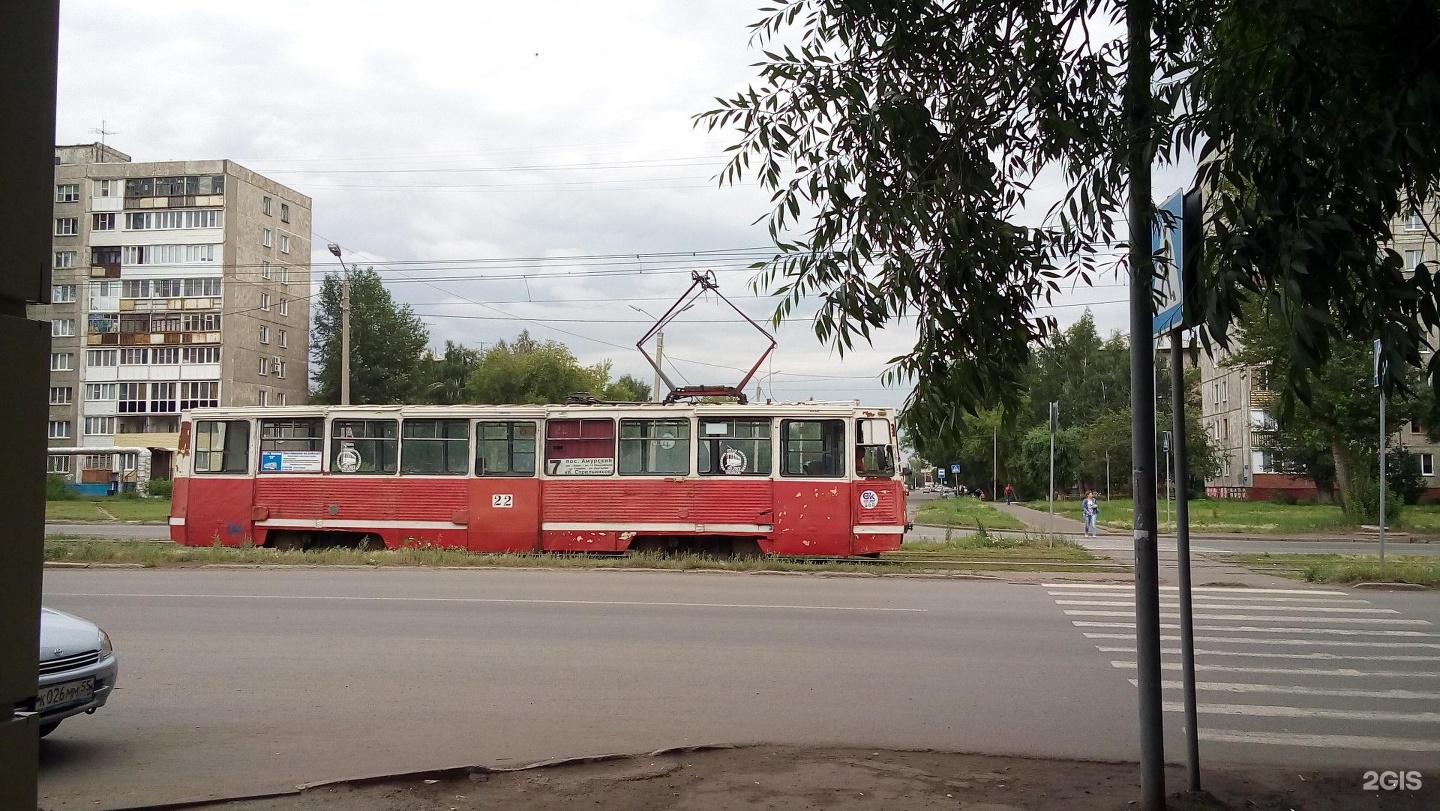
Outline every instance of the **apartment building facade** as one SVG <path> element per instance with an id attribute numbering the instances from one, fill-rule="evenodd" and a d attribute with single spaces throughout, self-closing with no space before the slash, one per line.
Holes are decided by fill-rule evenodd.
<path id="1" fill-rule="evenodd" d="M 1283 491 L 1300 499 L 1315 496 L 1314 482 L 1287 474 L 1274 456 L 1264 446 L 1264 433 L 1275 428 L 1271 412 L 1276 396 L 1261 370 L 1228 363 L 1230 353 L 1217 351 L 1215 359 L 1202 354 L 1201 367 L 1204 424 L 1221 458 L 1221 473 L 1205 481 L 1210 497 L 1263 500 Z M 1431 203 L 1423 214 L 1416 210 L 1392 223 L 1390 247 L 1402 256 L 1406 268 L 1413 269 L 1422 262 L 1440 262 L 1440 246 L 1426 227 L 1427 221 L 1434 230 L 1440 231 L 1440 203 Z M 1440 446 L 1428 441 L 1425 426 L 1415 423 L 1392 425 L 1391 448 L 1402 448 L 1418 455 L 1427 493 L 1440 495 Z"/>
<path id="2" fill-rule="evenodd" d="M 305 402 L 308 374 L 311 219 L 311 198 L 227 160 L 140 162 L 102 143 L 56 147 L 51 303 L 33 307 L 29 317 L 52 322 L 49 439 L 49 469 L 91 489 L 120 489 L 138 477 L 168 478 L 170 456 L 178 444 L 179 411 L 203 406 L 292 405 Z"/>

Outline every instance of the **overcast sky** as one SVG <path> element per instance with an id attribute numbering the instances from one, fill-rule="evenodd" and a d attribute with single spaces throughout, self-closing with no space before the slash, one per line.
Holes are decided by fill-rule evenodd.
<path id="1" fill-rule="evenodd" d="M 763 225 L 768 196 L 755 185 L 719 189 L 714 180 L 732 136 L 695 130 L 691 117 L 748 85 L 755 74 L 747 24 L 759 18 L 760 0 L 455 2 L 195 2 L 64 0 L 62 9 L 56 143 L 94 142 L 103 123 L 106 142 L 139 161 L 229 158 L 313 197 L 314 277 L 336 267 L 325 243 L 340 243 L 348 259 L 379 269 L 393 293 L 423 317 L 436 347 L 451 339 L 472 346 L 513 338 L 522 330 L 565 342 L 584 363 L 612 360 L 615 373 L 652 374 L 634 345 L 651 323 L 635 306 L 657 316 L 690 285 L 690 270 L 715 270 L 722 291 L 758 321 L 769 316 L 774 304 L 751 290 L 749 263 L 771 255 Z M 901 324 L 841 360 L 800 321 L 781 326 L 777 351 L 758 377 L 765 394 L 780 399 L 859 399 L 870 405 L 900 405 L 909 390 L 885 388 L 877 378 L 888 360 L 913 345 L 913 330 Z M 666 334 L 667 371 L 679 383 L 735 383 L 764 345 L 754 331 L 712 299 L 691 308 Z M 1078 290 L 1047 311 L 1067 325 L 1091 305 L 1103 333 L 1126 325 L 1125 287 L 1111 279 L 1108 286 Z"/>

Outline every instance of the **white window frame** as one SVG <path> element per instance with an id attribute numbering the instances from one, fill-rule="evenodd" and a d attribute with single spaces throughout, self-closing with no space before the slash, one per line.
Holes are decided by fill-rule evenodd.
<path id="1" fill-rule="evenodd" d="M 118 398 L 118 383 L 87 383 L 84 394 L 87 402 L 101 402 L 116 401 Z"/>
<path id="2" fill-rule="evenodd" d="M 267 247 L 273 247 L 273 230 L 265 227 L 262 231 L 262 246 Z"/>
<path id="3" fill-rule="evenodd" d="M 110 368 L 118 366 L 118 350 L 114 349 L 87 350 L 86 361 L 87 367 L 102 368 Z M 100 363 L 92 363 L 91 360 L 100 360 Z M 110 362 L 102 362 L 107 360 Z"/>
<path id="4" fill-rule="evenodd" d="M 269 405 L 268 400 L 268 391 L 264 389 L 259 389 L 257 392 L 257 406 L 265 407 Z"/>
<path id="5" fill-rule="evenodd" d="M 263 355 L 259 357 L 258 372 L 260 376 L 269 376 L 269 358 Z"/>
<path id="6" fill-rule="evenodd" d="M 56 185 L 56 193 L 55 202 L 63 203 L 70 202 L 75 202 L 79 200 L 80 195 L 78 183 L 62 183 Z"/>
<path id="7" fill-rule="evenodd" d="M 263 324 L 258 327 L 258 338 L 260 344 L 268 345 L 270 342 L 269 326 Z"/>
<path id="8" fill-rule="evenodd" d="M 1418 266 L 1424 262 L 1424 250 L 1423 249 L 1409 249 L 1405 251 L 1404 270 L 1408 271 L 1413 270 Z"/>
<path id="9" fill-rule="evenodd" d="M 288 316 L 288 299 L 280 298 L 278 306 L 278 311 L 281 316 Z"/>
<path id="10" fill-rule="evenodd" d="M 92 231 L 110 231 L 117 230 L 116 217 L 114 212 L 94 212 L 92 215 Z"/>
<path id="11" fill-rule="evenodd" d="M 52 297 L 51 302 L 56 304 L 63 303 L 72 303 L 76 301 L 77 289 L 77 285 L 73 284 L 60 284 L 58 285 L 52 285 Z"/>
<path id="12" fill-rule="evenodd" d="M 261 265 L 261 278 L 267 280 L 271 278 L 271 263 L 267 260 L 262 260 Z"/>
<path id="13" fill-rule="evenodd" d="M 1434 458 L 1432 453 L 1420 453 L 1420 463 L 1422 476 L 1431 477 L 1435 476 L 1434 467 Z"/>
<path id="14" fill-rule="evenodd" d="M 69 405 L 73 403 L 73 387 L 69 386 L 51 386 L 49 389 L 49 405 Z"/>
<path id="15" fill-rule="evenodd" d="M 272 212 L 273 202 L 272 198 L 269 196 L 262 196 L 262 213 L 267 216 L 273 216 Z"/>
<path id="16" fill-rule="evenodd" d="M 279 237 L 279 251 L 283 254 L 288 254 L 290 251 L 290 236 L 282 233 Z"/>
<path id="17" fill-rule="evenodd" d="M 72 455 L 68 454 L 51 454 L 47 456 L 47 473 L 60 474 L 70 474 L 72 471 Z"/>
<path id="18" fill-rule="evenodd" d="M 59 269 L 74 268 L 78 259 L 78 252 L 73 250 L 54 251 L 53 262 L 53 267 Z"/>
<path id="19" fill-rule="evenodd" d="M 288 348 L 288 337 L 287 330 L 283 329 L 279 329 L 277 332 L 277 343 L 280 348 Z"/>
<path id="20" fill-rule="evenodd" d="M 260 300 L 259 309 L 263 311 L 270 311 L 271 307 L 271 294 L 264 292 L 260 292 Z"/>
<path id="21" fill-rule="evenodd" d="M 1405 218 L 1403 227 L 1406 232 L 1415 232 L 1424 230 L 1425 226 L 1423 217 L 1420 211 L 1416 210 L 1412 210 L 1409 215 Z"/>
<path id="22" fill-rule="evenodd" d="M 54 222 L 54 236 L 74 236 L 79 234 L 78 217 L 57 217 Z"/>
<path id="23" fill-rule="evenodd" d="M 121 181 L 114 179 L 98 179 L 94 181 L 94 197 L 112 197 L 121 196 Z"/>
<path id="24" fill-rule="evenodd" d="M 51 320 L 52 328 L 51 337 L 74 337 L 75 333 L 75 318 L 59 318 Z"/>
<path id="25" fill-rule="evenodd" d="M 48 438 L 53 439 L 67 439 L 71 437 L 70 420 L 49 420 L 47 428 Z"/>
<path id="26" fill-rule="evenodd" d="M 50 371 L 72 371 L 74 368 L 73 362 L 74 354 L 69 352 L 51 353 L 51 360 Z"/>

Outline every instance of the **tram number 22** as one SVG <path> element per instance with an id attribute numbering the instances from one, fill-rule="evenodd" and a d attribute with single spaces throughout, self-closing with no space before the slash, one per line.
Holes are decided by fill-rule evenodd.
<path id="1" fill-rule="evenodd" d="M 492 508 L 513 508 L 513 494 L 492 494 Z"/>

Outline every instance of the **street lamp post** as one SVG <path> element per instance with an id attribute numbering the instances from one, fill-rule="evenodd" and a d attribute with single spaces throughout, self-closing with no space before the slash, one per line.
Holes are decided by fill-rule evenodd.
<path id="1" fill-rule="evenodd" d="M 656 336 L 656 366 L 652 398 L 653 402 L 662 402 L 661 387 L 661 378 L 660 367 L 663 362 L 664 340 L 664 331 L 660 330 Z M 654 316 L 644 309 L 632 304 L 631 308 L 649 317 L 654 318 Z"/>
<path id="2" fill-rule="evenodd" d="M 341 247 L 336 243 L 329 243 L 328 248 L 341 264 L 342 272 L 342 337 L 341 360 L 340 405 L 350 405 L 350 283 L 348 269 L 343 260 Z"/>

